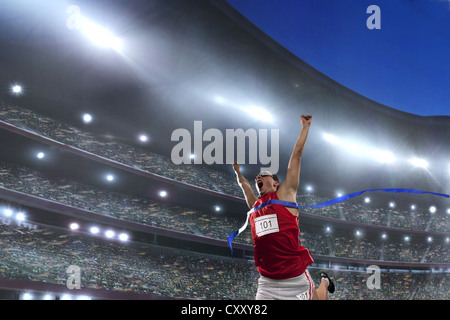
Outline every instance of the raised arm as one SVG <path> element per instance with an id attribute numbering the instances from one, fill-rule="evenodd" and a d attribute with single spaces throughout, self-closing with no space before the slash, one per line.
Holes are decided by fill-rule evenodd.
<path id="1" fill-rule="evenodd" d="M 290 158 L 288 165 L 287 171 L 286 178 L 284 182 L 280 187 L 277 193 L 280 199 L 289 201 L 296 202 L 296 196 L 299 184 L 300 176 L 301 158 L 305 147 L 312 118 L 312 115 L 301 115 L 300 119 L 302 126 L 300 134 L 297 140 Z"/>
<path id="2" fill-rule="evenodd" d="M 249 208 L 252 208 L 255 203 L 257 200 L 257 196 L 255 195 L 251 186 L 247 179 L 242 175 L 240 171 L 240 167 L 238 163 L 234 161 L 233 168 L 237 177 L 237 181 L 242 190 L 247 204 Z"/>

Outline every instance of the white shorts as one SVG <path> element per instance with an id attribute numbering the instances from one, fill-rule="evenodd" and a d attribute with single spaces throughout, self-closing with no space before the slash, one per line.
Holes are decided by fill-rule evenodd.
<path id="1" fill-rule="evenodd" d="M 314 283 L 307 270 L 302 274 L 294 278 L 279 280 L 268 278 L 261 275 L 258 281 L 258 287 L 256 295 L 256 300 L 312 300 L 314 289 Z"/>

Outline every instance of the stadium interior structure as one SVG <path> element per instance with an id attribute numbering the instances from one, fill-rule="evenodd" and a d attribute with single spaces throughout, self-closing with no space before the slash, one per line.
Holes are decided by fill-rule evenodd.
<path id="1" fill-rule="evenodd" d="M 226 129 L 279 130 L 279 178 L 283 180 L 290 153 L 301 129 L 300 114 L 314 115 L 302 164 L 298 204 L 310 205 L 363 189 L 410 188 L 448 194 L 450 190 L 450 117 L 422 117 L 402 112 L 367 99 L 329 79 L 278 45 L 222 0 L 188 1 L 184 0 L 76 1 L 74 7 L 64 1 L 41 1 L 37 3 L 22 0 L 0 4 L 2 15 L 1 27 L 0 164 L 0 299 L 254 299 L 257 279 L 249 230 L 237 237 L 233 245 L 235 258 L 231 259 L 226 237 L 244 223 L 247 209 L 230 163 L 195 163 L 202 156 L 193 150 L 188 163 L 175 164 L 172 158 L 174 130 L 185 129 L 195 137 L 194 121 L 201 121 L 203 132 L 211 128 L 225 134 Z M 375 192 L 324 208 L 300 210 L 301 244 L 310 249 L 315 261 L 309 271 L 317 282 L 320 270 L 326 270 L 335 279 L 336 291 L 329 299 L 367 300 L 372 299 L 449 299 L 449 231 L 450 201 L 445 197 Z M 113 45 L 97 45 L 77 21 L 79 12 L 112 30 L 100 34 L 103 40 L 113 34 Z M 250 164 L 249 153 L 241 165 L 245 176 L 251 180 L 266 163 Z M 370 266 L 377 266 L 381 272 L 380 288 L 370 287 Z M 67 288 L 76 281 L 71 266 L 79 267 L 79 290 Z M 270 140 L 266 149 L 278 141 Z"/>

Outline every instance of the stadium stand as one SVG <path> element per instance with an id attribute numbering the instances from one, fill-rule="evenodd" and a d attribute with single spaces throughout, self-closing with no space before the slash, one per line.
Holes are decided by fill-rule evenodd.
<path id="1" fill-rule="evenodd" d="M 2 278 L 9 279 L 41 281 L 63 285 L 68 276 L 64 272 L 69 263 L 79 265 L 85 274 L 82 283 L 89 288 L 129 292 L 174 298 L 205 299 L 252 299 L 256 289 L 257 274 L 250 260 L 234 260 L 227 257 L 203 254 L 177 249 L 136 242 L 123 244 L 50 226 L 39 227 L 35 230 L 9 223 L 2 225 Z M 57 202 L 64 205 L 83 209 L 99 215 L 104 215 L 177 232 L 194 234 L 205 238 L 224 239 L 243 221 L 235 217 L 219 216 L 200 210 L 143 198 L 132 194 L 120 193 L 93 185 L 87 185 L 62 177 L 50 177 L 34 169 L 3 160 L 0 164 L 1 187 L 10 190 Z M 424 242 L 405 243 L 396 239 L 385 241 L 378 239 L 351 238 L 345 233 L 328 233 L 308 226 L 302 227 L 301 241 L 314 255 L 355 259 L 364 266 L 366 261 L 421 263 L 448 263 L 448 243 Z M 398 272 L 394 269 L 384 272 L 383 277 L 391 289 L 381 295 L 365 286 L 367 275 L 348 266 L 345 270 L 330 270 L 340 287 L 333 299 L 449 299 L 444 284 L 448 274 L 430 273 L 430 269 Z M 374 225 L 386 230 L 424 231 L 428 229 L 438 232 L 447 228 L 445 217 L 437 217 L 419 212 L 404 212 L 349 202 L 339 205 L 344 213 L 343 220 L 337 205 L 323 209 L 305 210 L 302 215 L 313 217 L 325 217 L 328 222 L 358 223 L 367 227 Z M 89 140 L 89 151 L 114 160 L 120 159 L 120 151 L 128 150 L 133 147 L 110 142 L 108 151 L 99 151 L 104 144 L 98 141 L 97 137 L 58 123 L 52 127 L 64 127 L 71 131 L 71 140 L 64 140 L 60 142 L 68 143 L 78 140 Z M 223 191 L 213 185 L 219 174 L 202 167 L 187 182 L 184 170 L 173 170 L 167 177 L 178 181 L 182 184 L 191 184 L 218 192 Z M 133 150 L 135 157 L 129 165 L 143 164 L 148 158 L 160 158 L 157 167 L 169 168 L 172 164 L 163 157 Z M 20 109 L 3 107 L 2 120 L 30 130 L 30 126 L 9 115 Z M 325 197 L 309 194 L 298 195 L 299 204 L 309 204 L 323 201 Z M 235 241 L 247 245 L 251 244 L 250 234 L 246 232 Z M 221 185 L 232 185 L 234 177 L 222 174 Z M 418 224 L 409 224 L 407 219 L 398 219 L 395 215 L 409 215 Z M 317 279 L 320 266 L 320 262 L 312 269 L 313 278 Z M 29 111 L 18 114 L 28 114 L 30 118 L 40 118 Z M 436 286 L 434 293 L 428 286 L 429 282 Z M 10 203 L 4 202 L 4 208 L 15 206 Z M 43 123 L 57 123 L 48 119 Z M 41 126 L 41 130 L 55 131 Z M 434 225 L 444 226 L 433 230 Z M 227 286 L 231 291 L 221 289 Z M 76 257 L 84 257 L 80 262 Z"/>

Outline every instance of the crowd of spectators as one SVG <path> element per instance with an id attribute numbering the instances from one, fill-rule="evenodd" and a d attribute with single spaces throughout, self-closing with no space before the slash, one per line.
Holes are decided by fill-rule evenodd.
<path id="1" fill-rule="evenodd" d="M 82 267 L 82 282 L 86 287 L 156 294 L 169 297 L 177 296 L 196 299 L 254 299 L 258 274 L 250 261 L 198 254 L 191 252 L 159 248 L 144 244 L 131 243 L 124 245 L 80 234 L 45 228 L 33 230 L 10 225 L 0 225 L 0 277 L 57 283 L 64 284 L 67 277 L 65 270 L 70 264 Z M 242 225 L 242 220 L 183 207 L 175 204 L 164 203 L 82 184 L 62 177 L 58 179 L 50 178 L 34 170 L 15 164 L 0 162 L 0 186 L 94 212 L 161 228 L 190 233 L 224 240 L 233 231 Z M 110 137 L 96 136 L 22 108 L 9 106 L 0 103 L 0 119 L 47 137 L 119 162 L 189 184 L 238 197 L 243 196 L 232 175 L 199 166 L 175 165 L 165 157 L 134 146 L 124 144 Z M 410 243 L 352 238 L 338 234 L 319 234 L 306 228 L 301 230 L 301 241 L 313 254 L 361 259 L 412 262 L 448 262 L 448 243 Z M 363 273 L 330 270 L 339 284 L 334 299 L 416 299 L 449 298 L 447 287 L 448 274 L 408 273 L 386 273 L 382 276 L 386 284 L 382 290 L 369 290 L 365 284 L 367 276 Z M 449 232 L 449 215 L 432 215 L 425 211 L 378 207 L 350 201 L 322 208 L 304 209 L 303 213 L 362 223 L 416 230 Z M 297 200 L 300 205 L 309 205 L 330 199 L 323 196 L 311 194 L 299 194 Z M 248 230 L 234 241 L 251 245 L 250 232 Z M 315 279 L 319 279 L 319 271 L 311 268 L 311 273 Z"/>
<path id="2" fill-rule="evenodd" d="M 103 289 L 193 299 L 254 299 L 258 275 L 252 261 L 215 256 L 133 242 L 124 244 L 79 233 L 41 226 L 34 230 L 11 224 L 0 226 L 0 278 L 16 279 L 38 281 L 66 285 L 70 275 L 66 269 L 70 266 L 78 266 L 81 272 L 80 284 L 82 288 Z M 369 273 L 340 270 L 327 270 L 335 280 L 337 290 L 329 299 L 449 299 L 448 285 L 449 275 L 445 273 L 433 274 L 429 273 L 403 273 L 387 272 L 381 274 L 380 289 L 369 289 L 366 283 Z M 319 269 L 311 268 L 310 272 L 317 286 L 320 280 Z"/>
<path id="3" fill-rule="evenodd" d="M 0 103 L 0 119 L 11 124 L 34 132 L 38 134 L 90 152 L 121 163 L 195 186 L 238 197 L 242 197 L 242 193 L 236 182 L 233 172 L 226 173 L 214 170 L 207 166 L 182 164 L 178 165 L 173 164 L 169 157 L 157 154 L 136 146 L 123 143 L 113 137 L 95 135 L 36 113 L 30 110 Z M 428 207 L 417 207 L 417 209 L 404 209 L 379 206 L 374 206 L 356 201 L 351 201 L 321 208 L 312 208 L 302 209 L 304 213 L 319 215 L 331 218 L 406 229 L 428 231 L 449 232 L 450 216 L 446 214 L 432 214 L 428 212 Z M 328 195 L 298 194 L 297 200 L 300 205 L 310 205 L 331 199 Z"/>
<path id="4" fill-rule="evenodd" d="M 118 243 L 78 233 L 71 233 L 49 228 L 28 229 L 11 224 L 12 225 L 0 225 L 0 238 L 1 252 L 0 277 L 7 278 L 40 281 L 65 285 L 71 273 L 67 273 L 67 268 L 72 265 L 80 267 L 81 273 L 81 286 L 86 288 L 128 291 L 137 293 L 154 294 L 170 297 L 181 297 L 195 299 L 251 299 L 254 295 L 256 283 L 256 274 L 248 261 L 214 256 L 202 255 L 180 250 L 164 248 L 140 243 Z"/>
<path id="5" fill-rule="evenodd" d="M 11 190 L 15 190 L 100 214 L 113 216 L 122 219 L 161 228 L 224 240 L 244 223 L 243 219 L 218 214 L 212 210 L 207 212 L 196 209 L 192 209 L 175 204 L 159 202 L 134 195 L 123 194 L 95 186 L 82 184 L 75 181 L 62 178 L 50 178 L 32 169 L 15 164 L 0 161 L 0 185 Z M 398 241 L 369 240 L 359 237 L 350 237 L 345 234 L 339 234 L 319 233 L 306 227 L 301 227 L 301 243 L 314 254 L 362 259 L 410 262 L 448 262 L 448 243 L 430 242 L 413 243 Z M 252 244 L 250 229 L 249 228 L 235 239 L 236 243 Z"/>

